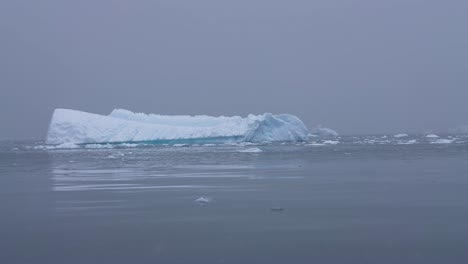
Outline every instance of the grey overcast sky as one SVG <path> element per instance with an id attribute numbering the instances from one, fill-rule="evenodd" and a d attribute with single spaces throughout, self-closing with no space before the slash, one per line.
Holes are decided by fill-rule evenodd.
<path id="1" fill-rule="evenodd" d="M 245 115 L 251 113 L 290 113 L 298 116 L 310 127 L 320 124 L 336 129 L 343 134 L 442 131 L 468 122 L 468 1 L 436 0 L 287 0 L 195 0 L 82 0 L 78 1 L 58 0 L 1 0 L 0 7 L 0 138 L 44 137 L 54 108 L 67 108 L 106 114 L 116 107 L 141 112 L 167 114 Z"/>

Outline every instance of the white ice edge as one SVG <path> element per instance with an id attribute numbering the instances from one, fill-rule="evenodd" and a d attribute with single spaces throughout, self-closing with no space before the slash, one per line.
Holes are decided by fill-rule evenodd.
<path id="1" fill-rule="evenodd" d="M 207 142 L 212 141 L 238 141 L 253 142 L 276 141 L 307 141 L 308 130 L 301 120 L 295 116 L 287 114 L 274 115 L 269 113 L 261 115 L 250 115 L 245 118 L 237 116 L 230 117 L 192 116 L 166 116 L 150 114 L 135 113 L 122 109 L 115 110 L 108 116 L 67 109 L 56 109 L 50 123 L 46 141 L 47 144 L 77 144 L 137 142 L 154 141 L 169 141 L 201 139 Z"/>

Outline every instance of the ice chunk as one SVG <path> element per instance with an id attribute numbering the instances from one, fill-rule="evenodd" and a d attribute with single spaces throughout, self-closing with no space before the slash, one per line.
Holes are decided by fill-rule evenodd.
<path id="1" fill-rule="evenodd" d="M 114 147 L 114 145 L 110 144 L 90 144 L 86 145 L 86 148 L 95 149 L 110 149 Z"/>
<path id="2" fill-rule="evenodd" d="M 408 134 L 397 134 L 392 137 L 396 138 L 408 137 Z"/>
<path id="3" fill-rule="evenodd" d="M 29 149 L 42 150 L 46 150 L 63 149 L 73 149 L 80 148 L 80 146 L 73 143 L 64 143 L 57 145 L 53 146 L 47 145 L 42 145 L 31 147 L 26 147 Z"/>
<path id="4" fill-rule="evenodd" d="M 326 145 L 322 143 L 312 142 L 310 144 L 306 144 L 306 146 L 324 146 Z"/>
<path id="5" fill-rule="evenodd" d="M 430 134 L 426 135 L 426 138 L 439 138 L 439 136 L 434 134 Z"/>
<path id="6" fill-rule="evenodd" d="M 318 126 L 312 129 L 310 135 L 311 133 L 311 136 L 331 137 L 337 137 L 338 135 L 338 133 L 336 131 L 329 128 L 326 128 L 320 125 L 318 125 Z"/>
<path id="7" fill-rule="evenodd" d="M 308 130 L 299 118 L 287 114 L 275 115 L 268 113 L 256 116 L 252 114 L 245 118 L 237 117 L 183 116 L 172 116 L 150 115 L 135 113 L 125 110 L 115 110 L 108 116 L 66 109 L 56 109 L 52 117 L 47 137 L 47 144 L 54 144 L 72 143 L 76 144 L 131 142 L 142 142 L 182 144 L 187 143 L 205 143 L 249 141 L 253 142 L 274 141 L 307 141 Z"/>
<path id="8" fill-rule="evenodd" d="M 190 145 L 187 144 L 174 144 L 173 147 L 186 147 Z"/>
<path id="9" fill-rule="evenodd" d="M 456 140 L 454 139 L 438 139 L 434 141 L 433 140 L 432 144 L 449 144 L 454 143 L 452 142 Z"/>
<path id="10" fill-rule="evenodd" d="M 413 139 L 414 140 L 402 141 L 397 143 L 397 144 L 402 145 L 407 145 L 416 144 L 417 142 L 417 140 Z"/>
<path id="11" fill-rule="evenodd" d="M 193 201 L 199 204 L 206 204 L 212 202 L 212 199 L 209 197 L 200 197 L 196 199 Z"/>
<path id="12" fill-rule="evenodd" d="M 257 148 L 250 148 L 242 150 L 241 150 L 238 152 L 245 153 L 257 153 L 264 152 L 261 149 Z"/>

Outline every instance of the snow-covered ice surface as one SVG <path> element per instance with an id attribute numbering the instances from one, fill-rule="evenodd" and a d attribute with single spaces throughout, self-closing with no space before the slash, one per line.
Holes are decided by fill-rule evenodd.
<path id="1" fill-rule="evenodd" d="M 245 141 L 257 142 L 268 141 L 304 141 L 308 139 L 308 130 L 298 117 L 286 114 L 275 115 L 268 113 L 261 115 L 250 115 L 244 119 L 238 116 L 230 117 L 188 116 L 165 116 L 150 114 L 135 113 L 125 110 L 117 109 L 107 116 L 72 110 L 62 109 L 56 109 L 51 120 L 46 140 L 47 144 L 65 144 L 120 143 L 150 142 L 155 143 L 208 143 L 234 141 L 232 142 Z"/>

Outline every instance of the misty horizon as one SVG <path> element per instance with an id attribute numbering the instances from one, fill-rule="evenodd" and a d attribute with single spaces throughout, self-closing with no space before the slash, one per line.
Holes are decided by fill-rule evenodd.
<path id="1" fill-rule="evenodd" d="M 468 96 L 468 60 L 467 3 L 458 1 L 405 1 L 377 2 L 368 0 L 355 2 L 333 1 L 241 1 L 221 3 L 216 1 L 140 1 L 136 2 L 114 1 L 83 1 L 72 3 L 51 0 L 25 3 L 7 0 L 0 4 L 0 39 L 3 45 L 0 49 L 0 85 L 2 92 L 0 99 L 0 138 L 44 138 L 54 109 L 63 108 L 108 115 L 115 107 L 140 112 L 167 115 L 195 115 L 226 116 L 271 113 L 288 113 L 298 116 L 309 129 L 320 124 L 344 134 L 443 133 L 467 123 L 466 100 Z"/>

